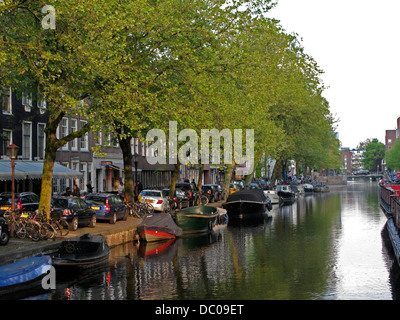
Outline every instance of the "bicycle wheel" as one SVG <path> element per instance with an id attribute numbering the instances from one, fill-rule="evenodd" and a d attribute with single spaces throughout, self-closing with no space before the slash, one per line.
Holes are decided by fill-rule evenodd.
<path id="1" fill-rule="evenodd" d="M 56 237 L 63 237 L 69 234 L 69 227 L 68 223 L 64 220 L 59 220 L 57 221 L 53 221 L 52 224 L 53 228 L 54 228 L 56 233 Z"/>
<path id="2" fill-rule="evenodd" d="M 149 203 L 145 203 L 145 214 L 150 214 L 154 213 L 154 209 L 153 205 Z"/>
<path id="3" fill-rule="evenodd" d="M 42 239 L 51 239 L 55 238 L 56 232 L 52 225 L 46 222 L 42 222 L 40 226 L 40 235 Z"/>
<path id="4" fill-rule="evenodd" d="M 29 238 L 33 241 L 35 241 L 35 242 L 40 240 L 40 224 L 34 221 L 29 221 L 26 226 L 27 236 Z"/>
<path id="5" fill-rule="evenodd" d="M 27 234 L 25 226 L 25 223 L 21 221 L 15 221 L 13 227 L 14 225 L 14 232 L 17 237 L 21 239 L 23 239 L 25 238 Z"/>
<path id="6" fill-rule="evenodd" d="M 209 201 L 208 197 L 204 196 L 201 196 L 201 205 L 203 206 L 207 205 Z"/>

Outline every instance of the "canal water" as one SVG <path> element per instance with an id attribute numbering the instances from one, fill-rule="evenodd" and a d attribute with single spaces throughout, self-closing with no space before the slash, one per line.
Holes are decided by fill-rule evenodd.
<path id="1" fill-rule="evenodd" d="M 131 243 L 113 248 L 108 265 L 87 274 L 75 275 L 67 280 L 57 278 L 57 289 L 45 298 L 54 299 L 73 299 L 78 300 L 101 299 L 126 300 L 184 299 L 263 300 L 383 300 L 398 299 L 400 290 L 399 269 L 395 261 L 385 229 L 386 219 L 379 206 L 377 182 L 348 182 L 347 186 L 331 188 L 329 193 L 308 195 L 300 198 L 292 205 L 280 207 L 275 204 L 268 220 L 256 225 L 228 225 L 209 235 L 183 238 L 169 243 L 141 245 Z"/>

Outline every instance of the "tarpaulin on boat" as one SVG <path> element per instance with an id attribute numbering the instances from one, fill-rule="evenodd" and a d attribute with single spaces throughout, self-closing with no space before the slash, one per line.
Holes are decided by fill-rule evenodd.
<path id="1" fill-rule="evenodd" d="M 176 225 L 176 224 L 169 213 L 165 213 L 163 212 L 161 213 L 154 213 L 150 215 L 146 215 L 141 222 L 138 227 L 139 230 L 141 226 L 151 227 L 155 229 L 156 228 L 160 228 L 160 230 L 164 230 L 167 229 L 171 231 L 168 231 L 178 237 L 182 235 L 183 232 L 181 228 Z"/>
<path id="2" fill-rule="evenodd" d="M 244 190 L 238 191 L 230 195 L 227 199 L 226 203 L 244 201 L 249 202 L 266 203 L 264 202 L 268 201 L 264 193 L 261 189 L 254 189 L 250 190 Z"/>

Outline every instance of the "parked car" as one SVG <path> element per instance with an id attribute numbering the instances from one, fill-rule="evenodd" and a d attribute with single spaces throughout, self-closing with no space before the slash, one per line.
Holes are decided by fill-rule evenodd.
<path id="1" fill-rule="evenodd" d="M 200 201 L 200 195 L 198 191 L 193 184 L 189 183 L 177 183 L 176 186 L 176 188 L 183 190 L 189 199 L 190 206 L 198 205 Z"/>
<path id="2" fill-rule="evenodd" d="M 79 226 L 84 226 L 95 227 L 97 219 L 96 218 L 96 214 L 94 210 L 90 208 L 88 204 L 82 199 L 78 197 L 64 196 L 59 196 L 57 197 L 53 197 L 51 201 L 51 215 L 58 217 L 67 221 L 69 225 L 69 230 L 76 231 Z"/>
<path id="3" fill-rule="evenodd" d="M 163 191 L 159 190 L 143 190 L 139 195 L 139 201 L 149 203 L 153 205 L 155 211 L 168 212 L 170 211 L 170 205 L 169 207 L 168 197 L 164 195 Z"/>
<path id="4" fill-rule="evenodd" d="M 245 189 L 245 185 L 243 180 L 234 180 L 233 183 L 236 189 L 236 191 L 242 190 Z"/>
<path id="5" fill-rule="evenodd" d="M 259 183 L 260 187 L 264 190 L 269 190 L 269 186 L 267 182 L 265 181 L 259 181 Z"/>
<path id="6" fill-rule="evenodd" d="M 229 189 L 229 195 L 233 194 L 235 192 L 240 190 L 238 187 L 231 183 Z"/>
<path id="7" fill-rule="evenodd" d="M 256 189 L 262 189 L 262 187 L 258 184 L 260 183 L 254 182 L 252 183 L 250 183 L 249 189 L 253 190 Z"/>
<path id="8" fill-rule="evenodd" d="M 15 193 L 15 209 L 20 212 L 25 211 L 29 211 L 33 212 L 38 209 L 39 205 L 39 200 L 40 200 L 39 196 L 32 192 L 24 192 L 20 193 Z M 0 216 L 4 215 L 4 212 L 11 209 L 12 196 L 10 192 L 4 192 L 0 194 Z"/>
<path id="9" fill-rule="evenodd" d="M 115 224 L 118 219 L 126 220 L 129 214 L 129 208 L 126 204 L 124 200 L 119 194 L 107 193 L 97 193 L 95 194 L 89 194 L 85 196 L 84 201 L 96 212 L 96 216 L 98 220 L 108 220 L 111 224 Z"/>
<path id="10" fill-rule="evenodd" d="M 175 189 L 174 197 L 171 199 L 176 203 L 176 207 L 179 211 L 180 210 L 183 208 L 189 207 L 189 199 L 184 192 L 180 189 Z M 170 197 L 169 196 L 170 189 L 163 189 L 162 191 L 166 197 Z"/>

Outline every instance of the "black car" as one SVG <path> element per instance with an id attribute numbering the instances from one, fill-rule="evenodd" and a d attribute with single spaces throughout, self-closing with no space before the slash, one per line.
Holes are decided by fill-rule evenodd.
<path id="1" fill-rule="evenodd" d="M 97 219 L 108 220 L 112 224 L 116 223 L 117 220 L 121 219 L 126 220 L 129 214 L 129 208 L 126 204 L 124 200 L 119 194 L 109 193 L 99 193 L 95 194 L 89 194 L 85 197 L 85 201 L 96 213 Z"/>
<path id="2" fill-rule="evenodd" d="M 52 217 L 59 217 L 67 221 L 69 225 L 69 230 L 73 231 L 77 230 L 79 226 L 84 226 L 95 227 L 96 223 L 96 214 L 94 210 L 90 208 L 86 202 L 82 199 L 78 197 L 64 196 L 57 197 L 53 197 L 51 201 L 51 213 Z"/>
<path id="3" fill-rule="evenodd" d="M 198 191 L 193 184 L 189 183 L 177 183 L 176 186 L 176 188 L 178 188 L 185 192 L 186 195 L 189 199 L 190 206 L 194 206 L 199 204 L 200 200 L 200 196 Z"/>
<path id="4" fill-rule="evenodd" d="M 25 211 L 33 212 L 37 210 L 39 206 L 39 200 L 40 200 L 39 196 L 32 192 L 24 192 L 20 193 L 15 193 L 15 209 L 20 212 Z M 10 192 L 4 192 L 0 194 L 0 216 L 3 216 L 4 212 L 11 209 L 12 195 Z"/>
<path id="5" fill-rule="evenodd" d="M 180 189 L 175 189 L 174 197 L 172 199 L 176 204 L 176 206 L 177 210 L 181 210 L 183 208 L 189 207 L 189 199 L 186 195 L 185 192 Z M 163 189 L 162 191 L 166 197 L 170 197 L 169 196 L 170 189 Z"/>

